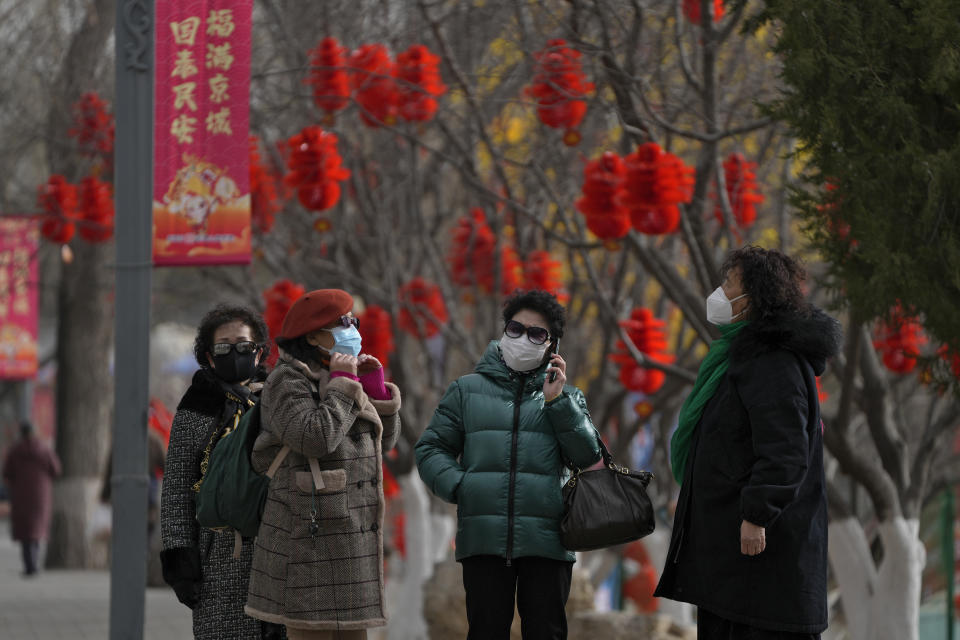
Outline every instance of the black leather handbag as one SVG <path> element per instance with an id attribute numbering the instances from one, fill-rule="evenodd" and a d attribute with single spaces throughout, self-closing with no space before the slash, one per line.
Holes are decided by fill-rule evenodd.
<path id="1" fill-rule="evenodd" d="M 560 526 L 560 539 L 564 547 L 573 551 L 587 551 L 626 543 L 646 536 L 654 531 L 655 523 L 652 505 L 645 489 L 654 475 L 645 471 L 635 472 L 614 463 L 611 455 L 598 436 L 604 464 L 603 468 L 582 472 L 574 467 L 573 475 L 563 488 L 564 513 Z"/>

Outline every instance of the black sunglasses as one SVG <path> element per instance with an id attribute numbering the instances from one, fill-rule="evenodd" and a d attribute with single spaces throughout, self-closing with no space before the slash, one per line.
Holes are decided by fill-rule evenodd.
<path id="1" fill-rule="evenodd" d="M 221 356 L 229 354 L 234 348 L 238 354 L 249 354 L 260 348 L 260 345 L 251 341 L 242 341 L 237 343 L 219 343 L 212 345 L 211 352 L 216 356 Z"/>
<path id="2" fill-rule="evenodd" d="M 348 327 L 353 326 L 359 329 L 359 318 L 353 316 L 343 315 L 336 321 L 335 325 L 337 326 Z"/>
<path id="3" fill-rule="evenodd" d="M 533 326 L 528 327 L 517 321 L 513 320 L 509 320 L 506 324 L 504 330 L 504 334 L 511 338 L 518 338 L 526 333 L 528 341 L 536 345 L 543 345 L 549 338 L 549 334 L 548 330 L 541 327 Z"/>

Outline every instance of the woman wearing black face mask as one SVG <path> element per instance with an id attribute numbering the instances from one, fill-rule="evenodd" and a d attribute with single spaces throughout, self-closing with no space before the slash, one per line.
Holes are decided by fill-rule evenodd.
<path id="1" fill-rule="evenodd" d="M 219 306 L 205 314 L 198 329 L 194 347 L 195 356 L 200 367 L 179 405 L 173 422 L 166 462 L 161 505 L 162 561 L 164 578 L 174 588 L 179 600 L 192 609 L 194 637 L 198 639 L 233 638 L 251 640 L 281 637 L 282 628 L 246 616 L 243 611 L 253 552 L 253 539 L 244 539 L 239 557 L 234 558 L 234 537 L 231 531 L 214 531 L 199 527 L 195 517 L 195 497 L 213 444 L 256 400 L 266 373 L 259 363 L 268 355 L 266 325 L 258 313 L 245 307 Z"/>

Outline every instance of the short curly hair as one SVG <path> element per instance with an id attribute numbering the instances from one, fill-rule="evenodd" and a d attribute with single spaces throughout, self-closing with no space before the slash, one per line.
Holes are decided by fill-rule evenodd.
<path id="1" fill-rule="evenodd" d="M 730 252 L 721 269 L 721 278 L 725 279 L 729 272 L 736 269 L 740 271 L 743 292 L 749 296 L 750 309 L 750 319 L 760 322 L 778 316 L 805 312 L 809 305 L 805 301 L 802 284 L 806 278 L 805 269 L 797 260 L 782 252 L 774 249 L 765 249 L 755 246 L 747 246 Z"/>
<path id="2" fill-rule="evenodd" d="M 548 321 L 548 328 L 552 339 L 558 339 L 563 336 L 566 317 L 565 310 L 554 295 L 544 290 L 533 289 L 535 290 L 516 290 L 508 297 L 503 306 L 503 320 L 505 325 L 518 311 L 526 309 L 540 313 Z"/>
<path id="3" fill-rule="evenodd" d="M 194 344 L 194 354 L 197 362 L 203 368 L 209 368 L 209 363 L 205 355 L 211 350 L 215 332 L 220 326 L 233 321 L 240 321 L 251 329 L 254 340 L 262 349 L 261 362 L 265 361 L 270 352 L 269 335 L 266 325 L 260 313 L 248 307 L 236 305 L 221 304 L 208 311 L 202 319 L 198 328 Z"/>

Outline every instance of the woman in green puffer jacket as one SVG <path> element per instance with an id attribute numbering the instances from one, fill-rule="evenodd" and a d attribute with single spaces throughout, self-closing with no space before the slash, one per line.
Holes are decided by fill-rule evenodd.
<path id="1" fill-rule="evenodd" d="M 553 295 L 544 291 L 517 292 L 504 304 L 504 335 L 490 343 L 474 372 L 451 383 L 426 430 L 416 445 L 416 459 L 421 478 L 438 497 L 458 505 L 457 560 L 462 562 L 469 630 L 468 639 L 496 640 L 509 638 L 515 602 L 521 617 L 523 639 L 566 639 L 567 629 L 564 607 L 569 593 L 574 555 L 560 544 L 559 525 L 563 510 L 561 489 L 569 474 L 565 462 L 584 469 L 601 459 L 597 438 L 582 391 L 566 384 L 566 364 L 555 348 L 564 331 L 565 311 Z"/>

